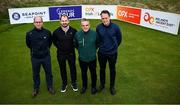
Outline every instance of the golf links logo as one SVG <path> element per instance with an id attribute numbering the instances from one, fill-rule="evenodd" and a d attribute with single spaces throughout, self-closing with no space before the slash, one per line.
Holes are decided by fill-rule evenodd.
<path id="1" fill-rule="evenodd" d="M 170 21 L 170 19 L 164 17 L 164 18 L 161 17 L 157 15 L 153 16 L 152 16 L 147 12 L 145 12 L 144 19 L 145 22 L 147 22 L 152 25 L 162 27 L 164 28 L 173 27 L 176 25 Z"/>
<path id="2" fill-rule="evenodd" d="M 20 14 L 16 12 L 12 14 L 12 18 L 15 20 L 19 20 L 20 18 Z"/>
<path id="3" fill-rule="evenodd" d="M 147 11 L 144 16 L 144 20 L 145 22 L 149 22 L 150 24 L 154 24 L 154 18 L 155 17 L 151 16 Z"/>

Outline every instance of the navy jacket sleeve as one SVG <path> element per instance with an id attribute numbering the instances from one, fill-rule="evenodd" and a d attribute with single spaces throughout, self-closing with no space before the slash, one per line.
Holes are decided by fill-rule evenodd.
<path id="1" fill-rule="evenodd" d="M 100 40 L 98 39 L 100 39 L 97 32 L 96 33 L 96 48 L 99 48 L 100 44 Z"/>
<path id="2" fill-rule="evenodd" d="M 99 35 L 98 27 L 96 27 L 97 39 L 96 43 L 99 48 L 100 43 L 100 39 L 101 39 Z"/>
<path id="3" fill-rule="evenodd" d="M 116 35 L 118 46 L 119 46 L 122 40 L 122 34 L 120 29 L 117 25 L 116 30 Z"/>
<path id="4" fill-rule="evenodd" d="M 26 46 L 29 48 L 31 48 L 31 44 L 29 43 L 31 43 L 29 37 L 29 33 L 27 31 L 26 36 Z"/>
<path id="5" fill-rule="evenodd" d="M 52 43 L 52 36 L 50 30 L 49 32 L 49 49 L 51 47 Z"/>

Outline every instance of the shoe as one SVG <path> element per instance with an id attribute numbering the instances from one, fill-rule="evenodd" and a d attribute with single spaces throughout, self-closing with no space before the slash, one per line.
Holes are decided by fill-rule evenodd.
<path id="1" fill-rule="evenodd" d="M 100 85 L 99 90 L 99 92 L 102 92 L 104 89 L 105 88 L 104 85 Z"/>
<path id="2" fill-rule="evenodd" d="M 115 95 L 116 93 L 115 88 L 110 88 L 110 91 L 111 95 Z"/>
<path id="3" fill-rule="evenodd" d="M 34 89 L 32 93 L 32 96 L 35 97 L 38 95 L 39 91 L 38 89 Z"/>
<path id="4" fill-rule="evenodd" d="M 84 87 L 83 87 L 80 92 L 82 94 L 84 94 L 86 92 L 86 88 Z"/>
<path id="5" fill-rule="evenodd" d="M 67 85 L 62 85 L 61 90 L 61 92 L 66 92 Z"/>
<path id="6" fill-rule="evenodd" d="M 77 84 L 75 83 L 74 82 L 71 86 L 74 92 L 75 90 L 75 92 L 78 91 Z"/>
<path id="7" fill-rule="evenodd" d="M 95 95 L 94 94 L 97 92 L 97 89 L 95 88 L 91 88 L 91 94 Z"/>
<path id="8" fill-rule="evenodd" d="M 49 88 L 48 91 L 50 94 L 54 95 L 55 93 L 54 89 L 53 88 Z"/>

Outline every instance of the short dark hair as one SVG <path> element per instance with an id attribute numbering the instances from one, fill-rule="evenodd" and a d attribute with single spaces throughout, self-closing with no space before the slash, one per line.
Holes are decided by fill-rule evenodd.
<path id="1" fill-rule="evenodd" d="M 67 17 L 68 21 L 69 19 L 68 15 L 64 14 L 63 14 L 59 17 L 60 21 L 62 17 Z"/>
<path id="2" fill-rule="evenodd" d="M 83 18 L 82 17 L 81 22 L 88 21 L 89 23 L 89 20 L 85 18 Z"/>
<path id="3" fill-rule="evenodd" d="M 108 10 L 104 10 L 102 11 L 101 11 L 100 15 L 104 14 L 108 14 L 110 18 L 110 12 Z"/>

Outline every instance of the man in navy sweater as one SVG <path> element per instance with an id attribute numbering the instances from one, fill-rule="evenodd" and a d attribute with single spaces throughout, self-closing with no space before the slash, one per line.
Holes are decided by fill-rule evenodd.
<path id="1" fill-rule="evenodd" d="M 46 80 L 47 84 L 47 88 L 50 94 L 54 94 L 55 93 L 53 89 L 53 79 L 51 63 L 50 48 L 52 43 L 51 32 L 43 27 L 43 21 L 42 17 L 38 16 L 34 17 L 34 28 L 26 33 L 26 44 L 29 49 L 30 49 L 31 57 L 32 67 L 33 75 L 34 89 L 32 95 L 33 97 L 37 96 L 39 92 L 40 80 L 40 67 L 42 66 L 44 68 L 45 72 Z"/>
<path id="2" fill-rule="evenodd" d="M 122 38 L 121 32 L 119 26 L 111 22 L 110 18 L 110 14 L 109 11 L 105 10 L 103 10 L 100 15 L 101 15 L 101 17 L 102 23 L 98 25 L 96 29 L 99 39 L 99 46 L 98 57 L 100 68 L 100 84 L 99 91 L 100 91 L 104 90 L 105 86 L 105 74 L 106 64 L 108 60 L 110 72 L 110 91 L 111 95 L 115 95 L 116 91 L 115 90 L 114 84 L 115 86 L 115 81 L 116 71 L 115 66 L 117 58 L 118 46 L 120 45 Z"/>

